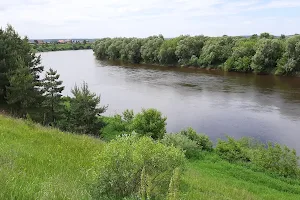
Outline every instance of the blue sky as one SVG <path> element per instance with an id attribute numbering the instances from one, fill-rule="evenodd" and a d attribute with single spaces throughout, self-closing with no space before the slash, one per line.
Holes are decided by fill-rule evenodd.
<path id="1" fill-rule="evenodd" d="M 22 36 L 26 35 L 30 38 L 94 38 L 123 36 L 128 37 L 145 37 L 157 34 L 162 34 L 166 37 L 172 37 L 184 34 L 197 35 L 202 34 L 210 36 L 231 35 L 248 35 L 256 33 L 267 32 L 278 35 L 283 34 L 291 34 L 300 33 L 300 0 L 249 0 L 245 1 L 231 0 L 148 0 L 146 1 L 138 0 L 32 0 L 1 0 L 0 5 L 0 26 L 5 27 L 8 23 L 13 25 Z"/>

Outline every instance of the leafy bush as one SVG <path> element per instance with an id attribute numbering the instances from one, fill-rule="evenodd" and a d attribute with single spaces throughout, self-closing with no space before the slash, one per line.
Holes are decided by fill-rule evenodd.
<path id="1" fill-rule="evenodd" d="M 245 161 L 250 161 L 250 157 L 249 155 L 243 146 L 240 141 L 234 139 L 234 138 L 227 136 L 227 141 L 219 139 L 216 146 L 216 151 L 219 156 L 224 159 L 230 161 L 228 162 Z"/>
<path id="2" fill-rule="evenodd" d="M 175 133 L 177 134 L 166 134 L 162 140 L 161 141 L 162 143 L 167 145 L 170 146 L 174 146 L 177 148 L 182 149 L 185 153 L 186 157 L 189 158 L 196 157 L 199 151 L 201 150 L 197 144 L 197 142 L 190 139 L 186 136 L 179 133 Z"/>
<path id="3" fill-rule="evenodd" d="M 162 113 L 159 111 L 155 109 L 143 109 L 141 113 L 136 114 L 132 121 L 132 129 L 141 135 L 146 135 L 151 137 L 154 139 L 162 139 L 164 135 L 166 132 L 166 117 L 162 117 Z"/>
<path id="4" fill-rule="evenodd" d="M 246 138 L 246 137 L 236 140 L 230 137 L 227 137 L 228 141 L 219 140 L 216 147 L 216 151 L 218 155 L 222 158 L 231 162 L 235 162 L 239 161 L 244 162 L 251 162 L 254 166 L 267 171 L 283 176 L 287 177 L 291 177 L 300 176 L 299 166 L 298 162 L 299 158 L 296 154 L 296 151 L 290 149 L 286 146 L 281 146 L 278 144 L 274 144 L 270 142 L 266 145 L 252 138 Z"/>
<path id="5" fill-rule="evenodd" d="M 210 140 L 208 136 L 204 135 L 198 134 L 197 133 L 194 129 L 190 128 L 183 130 L 179 133 L 189 138 L 190 140 L 195 141 L 199 148 L 206 151 L 212 151 L 213 149 L 213 144 L 211 140 Z"/>
<path id="6" fill-rule="evenodd" d="M 281 146 L 278 144 L 273 144 L 269 142 L 267 146 L 267 148 L 260 148 L 253 154 L 253 158 L 252 160 L 254 164 L 258 166 L 271 172 L 274 172 L 280 175 L 285 176 L 295 176 L 299 175 L 299 165 L 298 163 L 299 157 L 297 157 L 296 152 L 293 148 L 293 150 L 290 149 L 286 146 Z"/>
<path id="7" fill-rule="evenodd" d="M 108 143 L 103 151 L 95 160 L 95 169 L 96 181 L 95 186 L 93 189 L 93 195 L 97 198 L 106 199 L 104 198 L 117 199 L 121 199 L 127 197 L 131 197 L 140 194 L 142 180 L 146 180 L 147 183 L 145 187 L 148 192 L 148 198 L 165 199 L 168 191 L 168 187 L 174 170 L 178 167 L 182 167 L 185 161 L 184 154 L 181 150 L 171 146 L 166 146 L 158 142 L 154 142 L 150 137 L 137 137 L 133 135 L 120 137 Z"/>

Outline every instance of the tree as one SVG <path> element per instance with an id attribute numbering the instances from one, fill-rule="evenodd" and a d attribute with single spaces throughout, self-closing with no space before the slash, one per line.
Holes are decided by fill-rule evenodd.
<path id="1" fill-rule="evenodd" d="M 191 60 L 192 57 L 199 57 L 200 54 L 203 46 L 204 46 L 205 38 L 204 36 L 200 36 L 192 37 L 188 36 L 178 42 L 175 53 L 179 60 L 178 62 L 183 65 L 188 65 Z M 193 60 L 192 63 L 194 62 Z"/>
<path id="2" fill-rule="evenodd" d="M 34 78 L 27 67 L 19 67 L 13 74 L 9 76 L 9 86 L 7 86 L 7 93 L 6 95 L 7 103 L 12 106 L 13 110 L 15 111 L 17 115 L 21 117 L 25 117 L 28 113 L 30 108 L 34 107 L 35 101 L 36 103 L 36 98 L 35 98 L 37 94 L 34 82 Z"/>
<path id="3" fill-rule="evenodd" d="M 166 122 L 167 118 L 166 117 L 162 117 L 162 113 L 155 109 L 143 109 L 142 112 L 138 113 L 134 118 L 132 123 L 133 130 L 140 134 L 141 135 L 146 135 L 150 136 L 154 139 L 162 139 L 164 135 L 166 132 Z"/>
<path id="4" fill-rule="evenodd" d="M 261 39 L 258 41 L 256 53 L 253 57 L 251 67 L 255 73 L 269 73 L 273 70 L 275 70 L 277 64 L 277 60 L 281 58 L 283 51 L 283 42 L 277 39 Z"/>
<path id="5" fill-rule="evenodd" d="M 232 49 L 235 43 L 235 39 L 231 37 L 225 36 L 223 37 L 215 38 L 211 38 L 206 41 L 199 58 L 199 65 L 203 66 L 218 65 L 222 64 L 230 57 L 232 53 Z"/>
<path id="6" fill-rule="evenodd" d="M 147 38 L 141 48 L 141 56 L 143 60 L 143 62 L 148 63 L 159 63 L 159 61 L 158 57 L 159 51 L 161 46 L 164 41 L 164 40 L 163 36 L 152 36 L 148 38 Z"/>
<path id="7" fill-rule="evenodd" d="M 5 30 L 0 29 L 0 100 L 4 101 L 7 100 L 7 102 L 14 111 L 23 115 L 25 114 L 22 112 L 28 112 L 29 107 L 34 108 L 38 108 L 41 104 L 42 100 L 42 94 L 40 88 L 41 84 L 40 75 L 43 71 L 43 66 L 40 65 L 40 57 L 35 55 L 33 52 L 33 50 L 26 37 L 22 39 L 9 24 Z"/>
<path id="8" fill-rule="evenodd" d="M 49 121 L 51 123 L 55 123 L 56 120 L 59 114 L 60 109 L 61 105 L 61 100 L 62 94 L 61 94 L 64 89 L 64 86 L 60 86 L 62 85 L 62 81 L 59 80 L 60 75 L 55 71 L 51 68 L 46 72 L 46 76 L 43 80 L 43 90 L 45 99 L 43 103 L 45 108 L 46 108 L 46 117 Z"/>
<path id="9" fill-rule="evenodd" d="M 283 56 L 278 63 L 276 72 L 275 73 L 279 75 L 289 75 L 294 74 L 299 71 L 300 71 L 300 36 L 298 35 L 287 39 L 286 44 L 285 51 Z"/>
<path id="10" fill-rule="evenodd" d="M 269 33 L 265 32 L 263 33 L 261 33 L 260 36 L 261 40 L 263 38 L 268 39 L 272 39 L 275 37 Z"/>
<path id="11" fill-rule="evenodd" d="M 243 39 L 239 40 L 233 48 L 233 52 L 231 56 L 229 57 L 225 63 L 225 70 L 228 71 L 232 71 L 247 72 L 252 71 L 251 67 L 252 57 L 255 55 L 256 51 L 255 47 L 257 42 L 257 38 L 252 38 L 248 39 Z"/>
<path id="12" fill-rule="evenodd" d="M 100 130 L 103 126 L 103 122 L 99 116 L 107 110 L 107 106 L 99 107 L 100 101 L 100 97 L 90 91 L 88 87 L 87 83 L 82 83 L 84 84 L 80 88 L 76 86 L 72 89 L 73 98 L 68 98 L 65 103 L 64 110 L 64 116 L 62 120 L 57 123 L 59 127 L 64 130 L 78 133 L 95 135 L 99 135 Z"/>
<path id="13" fill-rule="evenodd" d="M 184 36 L 179 36 L 181 37 L 174 38 L 167 40 L 165 40 L 163 44 L 161 46 L 158 57 L 159 59 L 160 64 L 167 65 L 172 65 L 177 64 L 178 60 L 178 59 L 175 53 L 178 42 L 184 38 Z"/>

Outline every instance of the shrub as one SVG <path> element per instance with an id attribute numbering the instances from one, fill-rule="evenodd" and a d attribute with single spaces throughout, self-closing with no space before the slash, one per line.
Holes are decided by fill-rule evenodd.
<path id="1" fill-rule="evenodd" d="M 250 161 L 250 157 L 249 155 L 243 146 L 240 141 L 234 139 L 234 138 L 227 136 L 227 141 L 219 139 L 216 146 L 216 151 L 219 156 L 224 159 L 230 161 L 228 162 L 245 161 Z"/>
<path id="2" fill-rule="evenodd" d="M 281 146 L 278 144 L 273 144 L 269 142 L 267 146 L 267 148 L 259 148 L 253 155 L 253 160 L 252 158 L 253 163 L 259 167 L 286 177 L 289 176 L 295 176 L 299 175 L 299 167 L 298 163 L 299 157 L 297 157 L 296 152 L 293 148 L 293 150 L 290 149 L 286 146 Z"/>
<path id="3" fill-rule="evenodd" d="M 196 142 L 199 148 L 206 151 L 212 151 L 213 149 L 213 144 L 211 140 L 210 140 L 208 136 L 204 135 L 198 134 L 197 133 L 194 129 L 190 128 L 183 130 L 179 133 L 181 134 L 188 137 L 191 140 Z"/>
<path id="4" fill-rule="evenodd" d="M 143 109 L 142 112 L 138 113 L 133 119 L 132 124 L 132 129 L 138 133 L 142 135 L 146 135 L 151 137 L 154 139 L 162 139 L 164 135 L 166 132 L 166 117 L 162 117 L 162 113 L 155 109 Z"/>
<path id="5" fill-rule="evenodd" d="M 165 199 L 168 192 L 168 188 L 174 169 L 183 165 L 185 160 L 184 157 L 184 153 L 180 150 L 171 146 L 166 146 L 158 142 L 154 142 L 150 137 L 137 137 L 134 135 L 120 137 L 108 143 L 103 151 L 95 160 L 95 173 L 97 176 L 95 186 L 93 189 L 93 195 L 97 198 L 106 199 L 104 198 L 119 199 L 137 196 L 141 193 L 141 185 L 147 187 L 145 191 L 148 191 L 148 198 Z M 143 184 L 144 180 L 146 180 L 147 184 Z"/>
<path id="6" fill-rule="evenodd" d="M 199 147 L 196 142 L 190 139 L 186 136 L 179 133 L 175 134 L 166 134 L 162 140 L 161 141 L 162 143 L 167 145 L 170 146 L 174 146 L 177 148 L 182 149 L 185 153 L 186 157 L 189 158 L 196 157 L 198 153 L 201 149 L 199 149 Z"/>

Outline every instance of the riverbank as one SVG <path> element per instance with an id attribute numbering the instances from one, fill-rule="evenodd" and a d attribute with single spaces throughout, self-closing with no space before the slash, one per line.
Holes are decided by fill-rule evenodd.
<path id="1" fill-rule="evenodd" d="M 29 199 L 33 198 L 42 199 L 56 198 L 67 199 L 92 199 L 90 192 L 90 187 L 94 180 L 94 175 L 90 168 L 95 165 L 94 161 L 94 157 L 102 152 L 106 143 L 92 137 L 87 136 L 64 133 L 54 129 L 45 128 L 22 120 L 13 119 L 0 115 L 0 160 L 1 164 L 0 177 L 0 199 Z M 256 171 L 246 166 L 242 166 L 228 162 L 223 160 L 213 153 L 203 154 L 202 160 L 190 160 L 187 164 L 180 183 L 180 199 L 268 199 L 272 200 L 281 199 L 298 199 L 300 192 L 300 184 L 299 180 L 280 177 L 272 174 Z"/>

